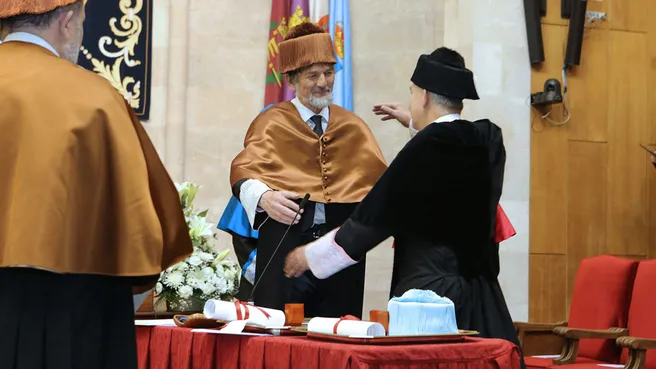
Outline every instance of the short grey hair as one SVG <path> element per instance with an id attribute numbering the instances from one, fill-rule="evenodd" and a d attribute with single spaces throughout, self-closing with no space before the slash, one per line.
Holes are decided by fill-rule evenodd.
<path id="1" fill-rule="evenodd" d="M 291 84 L 296 84 L 302 72 L 308 68 L 309 67 L 303 67 L 289 72 L 287 72 L 287 76 L 288 80 Z"/>
<path id="2" fill-rule="evenodd" d="M 463 104 L 462 100 L 447 97 L 432 92 L 428 92 L 431 100 L 434 104 L 442 106 L 446 108 L 450 109 L 463 110 Z"/>

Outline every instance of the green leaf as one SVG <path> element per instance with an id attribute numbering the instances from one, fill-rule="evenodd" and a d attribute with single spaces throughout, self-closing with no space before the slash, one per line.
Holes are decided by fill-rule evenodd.
<path id="1" fill-rule="evenodd" d="M 230 252 L 229 248 L 218 253 L 218 255 L 213 262 L 212 265 L 215 267 L 222 261 L 227 257 Z"/>
<path id="2" fill-rule="evenodd" d="M 203 211 L 198 214 L 199 217 L 206 217 L 208 213 L 209 209 L 207 209 Z"/>

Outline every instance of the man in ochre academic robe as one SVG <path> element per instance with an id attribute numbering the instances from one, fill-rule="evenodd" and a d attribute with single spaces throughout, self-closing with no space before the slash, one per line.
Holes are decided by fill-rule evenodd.
<path id="1" fill-rule="evenodd" d="M 317 239 L 345 221 L 387 168 L 375 138 L 364 121 L 350 112 L 331 103 L 335 58 L 331 36 L 313 23 L 304 23 L 291 29 L 279 46 L 281 63 L 280 69 L 297 95 L 293 100 L 277 104 L 260 114 L 252 123 L 246 135 L 244 149 L 233 161 L 230 178 L 234 195 L 239 198 L 254 228 L 259 230 L 255 282 L 253 289 L 254 305 L 283 309 L 285 303 L 304 303 L 306 316 L 339 317 L 345 315 L 362 316 L 365 264 L 364 259 L 323 281 L 307 273 L 294 280 L 286 279 L 283 273 L 284 256 L 292 249 Z M 306 194 L 310 195 L 308 204 L 297 218 L 300 200 Z"/>
<path id="2" fill-rule="evenodd" d="M 192 246 L 178 194 L 139 120 L 123 98 L 105 79 L 76 65 L 81 44 L 85 14 L 83 0 L 12 0 L 0 2 L 0 21 L 7 33 L 0 48 L 0 236 L 0 367 L 14 369 L 65 369 L 80 368 L 137 369 L 133 296 L 153 288 L 163 270 L 191 254 Z"/>
<path id="3" fill-rule="evenodd" d="M 497 210 L 502 190 L 506 154 L 501 129 L 487 119 L 470 122 L 459 117 L 463 99 L 478 99 L 472 73 L 465 66 L 464 59 L 456 51 L 440 47 L 429 55 L 421 55 L 412 77 L 410 110 L 417 133 L 400 152 L 377 183 L 342 227 L 332 231 L 320 239 L 290 253 L 286 261 L 285 272 L 290 279 L 310 270 L 318 279 L 327 278 L 342 269 L 356 263 L 370 250 L 389 237 L 395 237 L 395 251 L 391 295 L 399 296 L 411 289 L 428 289 L 451 299 L 455 305 L 457 322 L 460 329 L 479 331 L 482 337 L 502 338 L 518 344 L 516 332 L 497 278 L 499 273 L 499 247 L 496 239 Z"/>

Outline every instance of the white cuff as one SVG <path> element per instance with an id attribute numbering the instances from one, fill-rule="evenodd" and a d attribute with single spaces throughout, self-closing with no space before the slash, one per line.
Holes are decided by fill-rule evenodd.
<path id="1" fill-rule="evenodd" d="M 260 181 L 255 179 L 249 179 L 241 185 L 239 197 L 241 203 L 247 215 L 251 227 L 253 226 L 260 199 L 264 193 L 271 190 L 267 185 Z"/>
<path id="2" fill-rule="evenodd" d="M 335 229 L 317 240 L 309 244 L 305 249 L 306 258 L 309 267 L 313 274 L 319 279 L 325 279 L 348 267 L 357 263 L 349 257 L 342 247 L 337 244 L 334 239 L 338 229 Z"/>

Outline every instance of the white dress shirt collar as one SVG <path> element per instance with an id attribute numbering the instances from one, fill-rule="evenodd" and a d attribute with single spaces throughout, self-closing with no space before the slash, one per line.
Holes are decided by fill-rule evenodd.
<path id="1" fill-rule="evenodd" d="M 304 122 L 308 122 L 313 116 L 317 114 L 302 104 L 298 98 L 294 98 L 291 102 L 295 106 Z M 326 122 L 330 121 L 329 120 L 329 107 L 326 107 L 317 115 L 321 115 Z"/>
<path id="2" fill-rule="evenodd" d="M 448 122 L 450 122 L 461 119 L 460 118 L 460 114 L 456 113 L 452 113 L 454 114 L 448 114 L 440 117 L 436 119 L 433 123 Z"/>
<path id="3" fill-rule="evenodd" d="M 36 35 L 30 33 L 24 32 L 16 32 L 8 34 L 4 39 L 4 43 L 14 41 L 24 42 L 34 44 L 42 47 L 50 51 L 54 54 L 59 57 L 60 56 L 54 47 L 42 38 Z"/>
<path id="4" fill-rule="evenodd" d="M 454 114 L 448 114 L 440 117 L 431 123 L 451 122 L 460 119 L 460 114 L 456 113 L 452 113 Z M 414 127 L 412 119 L 411 119 L 409 123 L 409 129 L 411 138 L 413 138 L 419 131 Z"/>

